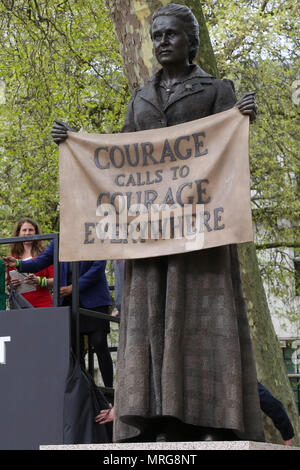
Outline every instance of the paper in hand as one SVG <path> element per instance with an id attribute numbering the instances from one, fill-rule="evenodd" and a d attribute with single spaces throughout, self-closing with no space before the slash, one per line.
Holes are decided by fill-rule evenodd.
<path id="1" fill-rule="evenodd" d="M 27 277 L 26 274 L 18 272 L 17 270 L 12 270 L 14 271 L 10 271 L 9 276 L 10 274 L 11 279 L 18 279 L 21 283 L 21 285 L 17 287 L 16 292 L 20 294 L 33 291 L 36 291 L 36 286 L 33 286 L 35 285 L 25 283 L 26 277 Z"/>

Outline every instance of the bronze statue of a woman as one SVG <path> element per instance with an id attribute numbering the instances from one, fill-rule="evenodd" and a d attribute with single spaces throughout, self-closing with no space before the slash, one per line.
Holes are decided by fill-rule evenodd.
<path id="1" fill-rule="evenodd" d="M 257 388 L 257 381 L 245 304 L 243 299 L 236 246 L 231 245 L 177 255 L 127 261 L 126 266 L 118 354 L 115 408 L 114 440 L 118 442 L 166 440 L 170 441 L 243 439 L 264 441 Z M 199 26 L 190 9 L 183 5 L 169 4 L 153 13 L 151 34 L 156 57 L 162 67 L 142 89 L 135 90 L 127 108 L 123 133 L 171 126 L 224 111 L 236 106 L 252 120 L 256 117 L 256 106 L 253 93 L 247 93 L 237 104 L 232 81 L 215 79 L 193 63 L 199 44 Z M 67 128 L 58 122 L 53 129 L 53 138 L 58 143 L 65 139 Z"/>

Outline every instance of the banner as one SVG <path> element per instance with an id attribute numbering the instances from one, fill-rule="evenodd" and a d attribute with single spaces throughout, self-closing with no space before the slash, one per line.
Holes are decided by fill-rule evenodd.
<path id="1" fill-rule="evenodd" d="M 205 118 L 169 127 L 123 134 L 92 134 L 68 132 L 68 138 L 60 147 L 60 261 L 67 261 L 144 258 L 185 252 L 253 240 L 250 199 L 250 181 L 248 147 L 249 129 L 249 119 L 235 108 Z"/>

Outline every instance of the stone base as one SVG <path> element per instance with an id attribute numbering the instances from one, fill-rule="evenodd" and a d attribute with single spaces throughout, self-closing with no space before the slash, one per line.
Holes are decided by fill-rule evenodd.
<path id="1" fill-rule="evenodd" d="M 124 452 L 133 450 L 140 451 L 164 451 L 168 450 L 173 451 L 184 451 L 225 450 L 233 451 L 236 450 L 256 450 L 300 450 L 300 447 L 288 446 L 260 442 L 246 441 L 202 441 L 200 442 L 169 442 L 147 443 L 131 443 L 99 444 L 58 445 L 41 445 L 39 450 L 83 450 L 106 451 L 124 451 Z"/>

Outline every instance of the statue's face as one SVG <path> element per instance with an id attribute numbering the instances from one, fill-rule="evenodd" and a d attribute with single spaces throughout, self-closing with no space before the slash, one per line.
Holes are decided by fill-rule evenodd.
<path id="1" fill-rule="evenodd" d="M 162 66 L 179 63 L 189 63 L 189 39 L 184 30 L 184 25 L 179 19 L 174 16 L 159 16 L 154 21 L 152 25 L 152 38 L 155 54 L 158 61 Z"/>

